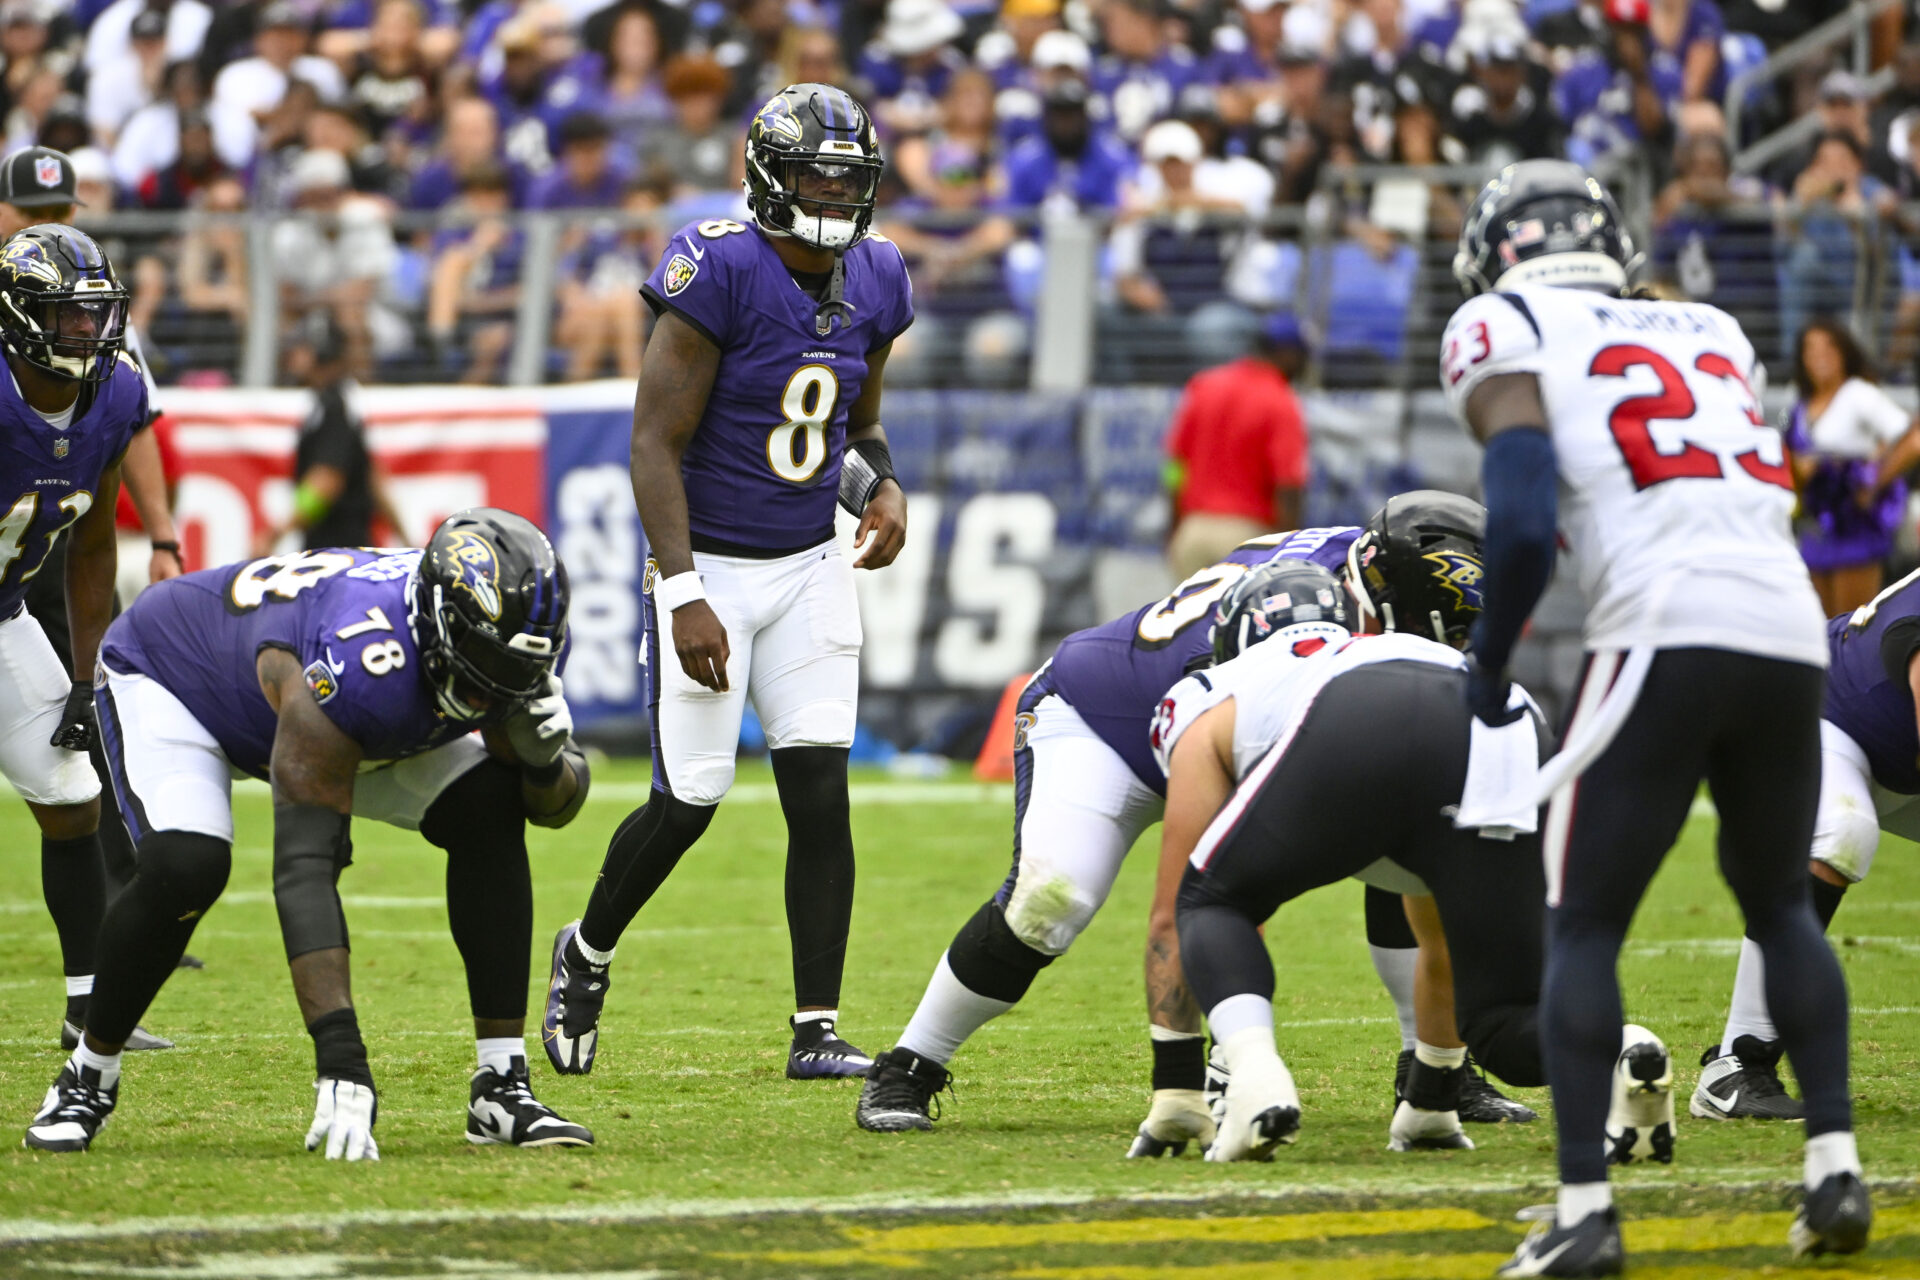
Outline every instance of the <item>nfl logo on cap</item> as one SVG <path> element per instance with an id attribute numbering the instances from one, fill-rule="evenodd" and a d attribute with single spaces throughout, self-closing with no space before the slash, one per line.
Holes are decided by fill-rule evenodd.
<path id="1" fill-rule="evenodd" d="M 58 188 L 61 183 L 61 164 L 55 157 L 37 157 L 35 161 L 35 177 L 39 184 L 47 188 Z"/>

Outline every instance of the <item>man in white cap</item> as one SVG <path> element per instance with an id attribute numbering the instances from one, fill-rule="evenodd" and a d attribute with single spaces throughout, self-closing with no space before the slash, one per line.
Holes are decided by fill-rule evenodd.
<path id="1" fill-rule="evenodd" d="M 938 103 L 953 72 L 967 62 L 952 45 L 965 29 L 961 16 L 943 0 L 890 0 L 877 39 L 861 53 L 857 72 L 870 85 L 873 114 L 883 128 L 904 133 L 922 132 L 938 121 Z"/>

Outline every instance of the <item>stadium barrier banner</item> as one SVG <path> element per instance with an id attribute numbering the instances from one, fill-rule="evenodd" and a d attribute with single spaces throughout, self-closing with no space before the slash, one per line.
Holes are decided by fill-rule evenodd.
<path id="1" fill-rule="evenodd" d="M 1099 388 L 1077 395 L 1016 392 L 901 390 L 887 393 L 885 419 L 911 516 L 907 547 L 888 571 L 857 574 L 864 634 L 863 695 L 872 720 L 900 740 L 917 743 L 958 707 L 991 700 L 1010 677 L 1035 667 L 1062 635 L 1135 607 L 1168 587 L 1159 552 L 1165 533 L 1161 439 L 1178 397 L 1177 388 Z M 633 389 L 627 382 L 601 382 L 554 388 L 368 387 L 357 392 L 370 450 L 388 475 L 407 534 L 416 540 L 453 509 L 486 503 L 519 511 L 546 527 L 571 574 L 573 640 L 564 678 L 578 724 L 618 737 L 645 723 L 640 597 L 647 544 L 632 502 L 628 465 Z M 263 519 L 284 520 L 292 499 L 291 458 L 311 396 L 304 391 L 168 390 L 162 394 L 182 460 L 177 513 L 191 567 L 245 559 Z M 1403 395 L 1309 397 L 1308 417 L 1315 430 L 1315 488 L 1308 513 L 1315 524 L 1352 520 L 1406 480 Z M 841 512 L 841 536 L 849 549 L 855 521 Z"/>

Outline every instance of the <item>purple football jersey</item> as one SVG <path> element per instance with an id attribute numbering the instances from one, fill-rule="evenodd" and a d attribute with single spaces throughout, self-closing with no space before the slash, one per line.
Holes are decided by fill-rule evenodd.
<path id="1" fill-rule="evenodd" d="M 1111 622 L 1069 635 L 1055 652 L 1048 671 L 1052 688 L 1083 717 L 1091 729 L 1123 758 L 1142 783 L 1164 796 L 1165 780 L 1153 758 L 1147 734 L 1158 702 L 1211 647 L 1211 628 L 1205 625 L 1215 604 L 1240 574 L 1219 572 L 1217 566 L 1191 576 L 1166 597 Z M 1221 565 L 1252 566 L 1283 558 L 1308 560 L 1338 577 L 1344 573 L 1347 549 L 1363 531 L 1356 526 L 1299 530 L 1249 541 L 1228 555 Z"/>
<path id="2" fill-rule="evenodd" d="M 61 535 L 93 506 L 101 474 L 120 459 L 133 435 L 149 421 L 146 384 L 132 361 L 122 358 L 108 378 L 94 389 L 91 403 L 66 427 L 57 430 L 23 401 L 13 378 L 0 372 L 0 617 L 10 617 L 23 604 L 29 580 L 35 576 Z"/>
<path id="3" fill-rule="evenodd" d="M 911 287 L 901 253 L 891 241 L 872 233 L 845 253 L 844 301 L 849 310 L 824 337 L 816 329 L 817 302 L 797 283 L 761 229 L 721 218 L 690 224 L 675 235 L 641 292 L 657 314 L 672 310 L 720 347 L 721 357 L 703 417 L 683 457 L 682 472 L 694 545 L 762 552 L 803 549 L 831 539 L 848 415 L 867 376 L 867 356 L 902 333 L 913 319 Z"/>
<path id="4" fill-rule="evenodd" d="M 1895 584 L 1864 608 L 1832 619 L 1828 625 L 1830 660 L 1823 717 L 1857 742 L 1867 756 L 1874 780 L 1893 792 L 1920 796 L 1920 731 L 1916 727 L 1916 705 L 1906 673 L 1913 654 L 1920 651 L 1920 574 Z"/>
<path id="5" fill-rule="evenodd" d="M 358 548 L 310 551 L 203 570 L 153 585 L 110 627 L 102 646 L 102 660 L 116 672 L 145 674 L 177 697 L 218 742 L 232 766 L 265 779 L 278 718 L 259 687 L 255 659 L 262 648 L 284 648 L 302 663 L 315 700 L 334 723 L 360 746 L 367 762 L 411 756 L 461 736 L 472 728 L 446 720 L 436 710 L 408 624 L 407 585 L 422 552 Z"/>

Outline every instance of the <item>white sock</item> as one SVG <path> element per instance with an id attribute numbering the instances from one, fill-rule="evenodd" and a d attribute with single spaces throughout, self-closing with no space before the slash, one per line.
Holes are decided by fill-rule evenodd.
<path id="1" fill-rule="evenodd" d="M 942 1064 L 947 1063 L 970 1036 L 989 1021 L 1013 1007 L 1013 1003 L 975 993 L 956 977 L 944 952 L 930 980 L 926 991 L 896 1046 L 905 1048 L 923 1058 Z"/>
<path id="2" fill-rule="evenodd" d="M 793 1022 L 796 1028 L 801 1025 L 818 1022 L 836 1023 L 838 1016 L 837 1009 L 821 1010 L 799 1011 L 793 1015 Z"/>
<path id="3" fill-rule="evenodd" d="M 1765 1043 L 1778 1039 L 1778 1033 L 1771 1019 L 1765 993 L 1765 972 L 1763 952 L 1752 938 L 1743 937 L 1727 1024 L 1721 1046 L 1721 1054 L 1731 1053 L 1734 1040 L 1741 1035 L 1752 1035 Z"/>
<path id="4" fill-rule="evenodd" d="M 1149 1029 L 1151 1042 L 1171 1042 L 1200 1039 L 1204 1038 L 1204 1032 L 1190 1033 L 1178 1031 L 1155 1024 L 1150 1023 Z"/>
<path id="5" fill-rule="evenodd" d="M 1423 1042 L 1416 1042 L 1414 1051 L 1418 1061 L 1430 1067 L 1446 1070 L 1464 1066 L 1467 1051 L 1464 1045 L 1451 1048 L 1436 1047 Z"/>
<path id="6" fill-rule="evenodd" d="M 1808 1190 L 1814 1189 L 1829 1176 L 1841 1173 L 1861 1174 L 1862 1170 L 1858 1157 L 1854 1133 L 1850 1131 L 1837 1131 L 1808 1138 L 1806 1143 L 1804 1181 Z"/>
<path id="7" fill-rule="evenodd" d="M 1572 1227 L 1593 1213 L 1603 1212 L 1612 1205 L 1611 1187 L 1607 1181 L 1580 1184 L 1562 1184 L 1559 1189 L 1556 1214 L 1557 1225 L 1563 1228 Z"/>
<path id="8" fill-rule="evenodd" d="M 483 1037 L 476 1040 L 478 1065 L 482 1067 L 490 1067 L 503 1076 L 510 1074 L 512 1067 L 512 1058 L 519 1057 L 524 1061 L 526 1054 L 524 1037 Z"/>
<path id="9" fill-rule="evenodd" d="M 1418 963 L 1418 948 L 1385 948 L 1368 944 L 1376 972 L 1394 1003 L 1404 1051 L 1414 1049 L 1417 1041 L 1414 1000 L 1415 971 Z"/>
<path id="10" fill-rule="evenodd" d="M 1255 1078 L 1253 1063 L 1279 1062 L 1277 1051 L 1270 1027 L 1244 1026 L 1237 1031 L 1216 1040 L 1230 1072 L 1236 1081 Z"/>
<path id="11" fill-rule="evenodd" d="M 90 995 L 94 984 L 94 975 L 89 974 L 76 976 L 70 975 L 65 977 L 66 995 L 70 997 Z"/>
<path id="12" fill-rule="evenodd" d="M 1224 1050 L 1228 1041 L 1240 1031 L 1255 1028 L 1263 1030 L 1271 1047 L 1274 1024 L 1271 1000 L 1252 994 L 1242 994 L 1224 999 L 1208 1013 L 1207 1021 L 1215 1042 L 1221 1044 Z"/>
<path id="13" fill-rule="evenodd" d="M 588 944 L 581 932 L 576 928 L 573 941 L 575 947 L 583 958 L 593 965 L 602 968 L 609 966 L 614 958 L 614 949 L 610 948 L 604 951 L 598 950 Z"/>
<path id="14" fill-rule="evenodd" d="M 121 1053 L 103 1054 L 91 1050 L 83 1036 L 80 1045 L 71 1053 L 70 1062 L 78 1068 L 91 1068 L 99 1073 L 102 1088 L 111 1088 L 116 1085 L 120 1076 Z"/>

